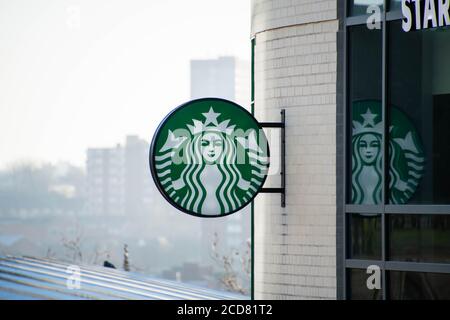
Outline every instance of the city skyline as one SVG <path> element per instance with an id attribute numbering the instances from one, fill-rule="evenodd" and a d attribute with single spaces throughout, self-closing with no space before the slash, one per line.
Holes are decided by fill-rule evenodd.
<path id="1" fill-rule="evenodd" d="M 17 162 L 52 163 L 68 162 L 82 167 L 85 161 L 84 149 L 113 145 L 127 134 L 134 134 L 150 140 L 159 121 L 173 108 L 189 99 L 189 62 L 193 59 L 215 58 L 223 55 L 244 58 L 250 57 L 250 40 L 247 33 L 241 30 L 250 30 L 250 2 L 237 0 L 225 3 L 213 3 L 203 0 L 188 3 L 178 0 L 154 2 L 134 0 L 125 7 L 118 1 L 79 2 L 75 5 L 70 1 L 31 3 L 28 7 L 0 0 L 0 19 L 5 27 L 0 30 L 0 39 L 6 48 L 0 66 L 5 71 L 0 78 L 0 84 L 4 89 L 0 96 L 0 169 L 7 168 Z M 166 21 L 167 15 L 178 21 L 176 25 Z M 233 25 L 226 22 L 229 14 L 233 15 Z M 97 19 L 105 10 L 107 14 L 101 20 Z M 228 15 L 216 15 L 217 10 Z M 12 31 L 16 36 L 10 37 Z"/>

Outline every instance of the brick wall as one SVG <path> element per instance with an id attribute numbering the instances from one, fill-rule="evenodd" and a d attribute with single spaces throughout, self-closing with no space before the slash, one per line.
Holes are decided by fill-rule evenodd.
<path id="1" fill-rule="evenodd" d="M 262 31 L 289 26 L 305 24 L 337 19 L 337 1 L 343 1 L 341 0 L 252 0 L 252 35 Z"/>
<path id="2" fill-rule="evenodd" d="M 252 31 L 256 38 L 255 59 L 255 109 L 257 118 L 261 121 L 278 121 L 280 108 L 286 108 L 287 196 L 287 208 L 281 208 L 279 195 L 259 195 L 255 203 L 255 294 L 257 299 L 336 299 L 336 83 L 337 55 L 336 40 L 338 28 L 336 0 L 317 1 L 309 0 L 254 0 L 252 4 Z M 271 177 L 268 182 L 271 186 L 278 184 L 277 178 Z M 278 145 L 272 144 L 272 148 L 277 149 Z"/>

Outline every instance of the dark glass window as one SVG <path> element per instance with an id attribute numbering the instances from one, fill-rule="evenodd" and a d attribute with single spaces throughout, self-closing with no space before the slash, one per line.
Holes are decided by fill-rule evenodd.
<path id="1" fill-rule="evenodd" d="M 450 263 L 450 215 L 393 215 L 388 218 L 389 230 L 389 254 L 390 260 L 402 261 L 425 262 Z"/>
<path id="2" fill-rule="evenodd" d="M 355 27 L 349 28 L 349 77 L 350 81 L 349 88 L 349 107 L 351 111 L 351 118 L 349 122 L 352 127 L 348 150 L 350 154 L 351 164 L 349 172 L 351 184 L 349 188 L 350 204 L 379 204 L 381 200 L 382 180 L 382 147 L 381 140 L 382 134 L 381 125 L 382 121 L 381 108 L 382 84 L 382 34 L 380 30 L 370 30 L 364 25 Z"/>
<path id="3" fill-rule="evenodd" d="M 450 172 L 449 168 L 450 158 L 450 128 L 449 124 L 450 114 L 450 61 L 449 57 L 450 47 L 450 29 L 443 28 L 423 30 L 419 32 L 403 32 L 400 21 L 389 23 L 389 39 L 388 43 L 389 75 L 388 82 L 389 86 L 390 130 L 389 158 L 390 188 L 390 203 L 397 204 L 450 204 Z"/>
<path id="4" fill-rule="evenodd" d="M 448 274 L 427 273 L 413 272 L 403 272 L 391 271 L 388 276 L 390 287 L 389 293 L 391 299 L 396 300 L 445 300 L 450 299 L 450 275 Z"/>
<path id="5" fill-rule="evenodd" d="M 373 215 L 353 214 L 350 219 L 351 240 L 350 241 L 351 245 L 350 256 L 351 259 L 356 259 L 377 260 L 381 259 L 381 215 Z"/>
<path id="6" fill-rule="evenodd" d="M 373 4 L 381 6 L 384 1 L 348 0 L 347 33 L 346 41 L 347 67 L 344 71 L 346 79 L 346 166 L 347 170 L 346 203 L 359 206 L 348 206 L 345 212 L 345 250 L 348 261 L 345 286 L 348 297 L 355 299 L 381 299 L 384 293 L 367 289 L 367 280 L 370 276 L 363 267 L 366 263 L 360 260 L 373 260 L 380 263 L 386 276 L 386 298 L 399 299 L 450 299 L 450 273 L 431 273 L 445 270 L 435 269 L 431 263 L 446 267 L 450 266 L 450 209 L 444 215 L 441 210 L 450 206 L 450 27 L 445 27 L 408 32 L 403 31 L 401 19 L 381 23 L 386 30 L 369 29 L 364 21 L 365 17 L 353 17 L 367 15 L 367 8 Z M 397 11 L 393 14 L 383 15 L 383 19 L 397 19 L 402 0 L 390 0 L 386 2 L 388 11 Z M 409 210 L 416 210 L 417 206 L 402 206 L 408 205 L 425 205 L 426 211 L 435 214 L 412 214 Z M 373 205 L 382 205 L 384 184 L 386 185 L 386 204 L 403 205 L 397 206 L 369 207 Z M 383 123 L 383 105 L 386 109 L 386 123 Z M 386 215 L 370 213 L 375 209 Z M 386 164 L 385 177 L 382 169 Z"/>
<path id="7" fill-rule="evenodd" d="M 371 274 L 368 274 L 365 269 L 352 269 L 349 271 L 350 291 L 350 299 L 357 300 L 381 300 L 381 290 L 377 289 L 370 290 L 367 285 L 367 281 Z"/>
<path id="8" fill-rule="evenodd" d="M 372 5 L 379 6 L 381 9 L 383 6 L 383 0 L 350 0 L 349 3 L 349 15 L 352 16 L 364 15 L 368 14 L 367 9 Z"/>
<path id="9" fill-rule="evenodd" d="M 390 11 L 401 10 L 402 2 L 402 0 L 390 0 L 390 5 L 389 9 Z"/>

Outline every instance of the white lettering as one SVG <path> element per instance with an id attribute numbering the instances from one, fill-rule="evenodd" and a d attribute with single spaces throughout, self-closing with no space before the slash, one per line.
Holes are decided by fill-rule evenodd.
<path id="1" fill-rule="evenodd" d="M 450 26 L 450 0 L 402 0 L 401 6 L 402 14 L 403 14 L 402 29 L 406 32 L 413 30 L 417 30 L 441 27 Z M 414 22 L 415 20 L 415 26 L 413 27 Z M 423 2 L 423 8 L 421 7 Z"/>
<path id="2" fill-rule="evenodd" d="M 371 274 L 368 278 L 366 282 L 367 288 L 370 290 L 379 289 L 377 290 L 381 289 L 381 271 L 379 266 L 375 265 L 370 265 L 367 269 L 366 274 Z"/>
<path id="3" fill-rule="evenodd" d="M 70 290 L 80 289 L 81 287 L 81 270 L 79 266 L 73 265 L 71 265 L 66 268 L 66 273 L 70 274 L 67 278 L 66 283 L 66 287 Z"/>
<path id="4" fill-rule="evenodd" d="M 429 27 L 429 22 L 431 19 L 432 23 L 432 27 L 435 28 L 437 27 L 437 20 L 435 4 L 435 0 L 426 0 L 425 3 L 424 23 L 424 24 L 423 28 L 426 29 Z"/>
<path id="5" fill-rule="evenodd" d="M 403 0 L 402 3 L 402 11 L 404 18 L 404 19 L 402 22 L 402 28 L 405 32 L 409 32 L 411 30 L 412 26 L 412 13 L 408 5 L 406 4 L 410 4 L 410 0 Z"/>
<path id="6" fill-rule="evenodd" d="M 450 25 L 450 17 L 449 12 L 450 8 L 450 4 L 449 0 L 439 0 L 439 26 L 446 26 Z"/>
<path id="7" fill-rule="evenodd" d="M 367 8 L 367 14 L 372 14 L 368 17 L 367 22 L 367 26 L 369 30 L 373 30 L 375 29 L 380 30 L 381 28 L 381 10 L 379 6 L 375 5 L 372 5 Z"/>
<path id="8" fill-rule="evenodd" d="M 189 306 L 185 304 L 184 307 L 178 307 L 177 314 L 180 315 L 202 315 L 206 318 L 208 318 L 210 314 L 212 307 L 195 307 Z"/>
<path id="9" fill-rule="evenodd" d="M 422 27 L 421 20 L 421 4 L 420 6 L 421 0 L 412 0 L 415 4 L 415 8 L 416 26 L 416 30 L 421 30 L 421 25 Z"/>

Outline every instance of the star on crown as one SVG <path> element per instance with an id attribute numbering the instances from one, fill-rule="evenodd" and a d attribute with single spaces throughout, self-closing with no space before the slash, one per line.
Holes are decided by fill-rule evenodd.
<path id="1" fill-rule="evenodd" d="M 366 112 L 367 113 L 362 114 L 363 121 L 362 123 L 358 121 L 353 121 L 353 135 L 356 135 L 366 133 L 373 133 L 382 134 L 383 127 L 382 126 L 382 122 L 375 123 L 375 119 L 378 115 L 371 112 L 370 108 L 368 108 Z"/>
<path id="2" fill-rule="evenodd" d="M 198 121 L 200 120 L 193 119 L 193 125 L 187 125 L 191 133 L 194 135 L 207 131 L 213 131 L 223 133 L 230 135 L 233 131 L 236 125 L 228 126 L 230 119 L 225 120 L 220 123 L 218 123 L 217 119 L 221 114 L 214 112 L 212 105 L 208 112 L 202 114 L 205 118 L 204 122 Z"/>

